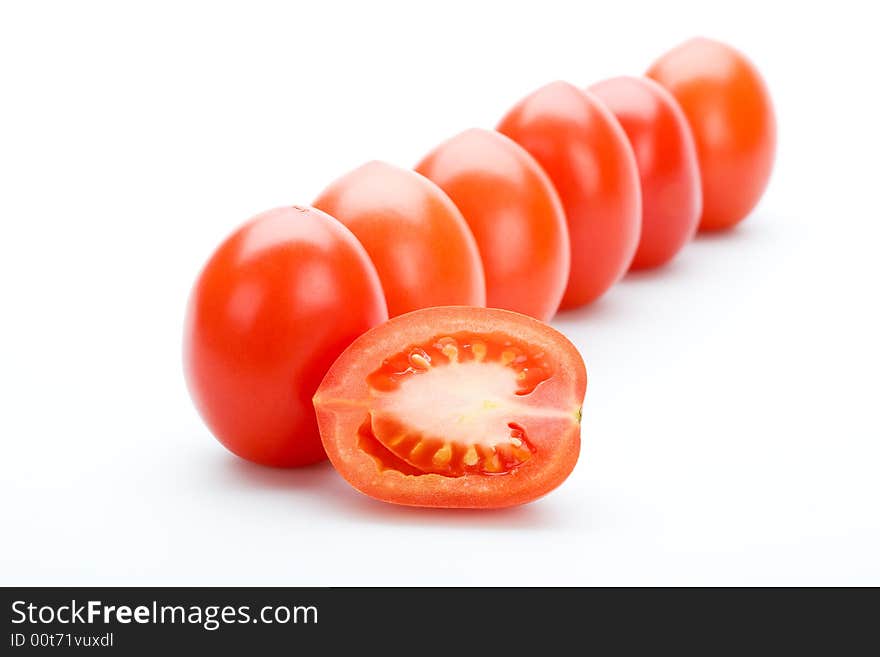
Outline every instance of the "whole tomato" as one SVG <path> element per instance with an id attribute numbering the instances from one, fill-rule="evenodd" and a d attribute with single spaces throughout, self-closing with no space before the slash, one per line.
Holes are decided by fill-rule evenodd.
<path id="1" fill-rule="evenodd" d="M 669 261 L 693 236 L 698 226 L 702 205 L 699 165 L 693 138 L 685 116 L 672 95 L 652 79 L 631 77 L 618 77 L 594 84 L 590 88 L 614 114 L 628 137 L 637 161 L 642 193 L 642 221 L 640 241 L 630 268 L 637 269 L 656 267 Z"/>
<path id="2" fill-rule="evenodd" d="M 541 165 L 555 186 L 565 211 L 570 235 L 571 261 L 569 280 L 560 307 L 564 309 L 580 306 L 594 301 L 623 276 L 629 267 L 638 245 L 641 222 L 641 203 L 639 179 L 635 158 L 626 135 L 617 120 L 595 95 L 560 80 L 544 86 L 515 105 L 499 123 L 498 130 L 524 147 Z"/>
<path id="3" fill-rule="evenodd" d="M 647 75 L 669 90 L 683 109 L 694 135 L 702 178 L 703 206 L 700 229 L 715 230 L 732 227 L 748 215 L 760 199 L 768 183 L 774 161 L 776 141 L 776 121 L 769 92 L 759 72 L 744 55 L 726 44 L 703 38 L 696 38 L 682 44 L 663 55 L 648 70 Z"/>
<path id="4" fill-rule="evenodd" d="M 197 278 L 190 297 L 185 324 L 183 346 L 185 376 L 195 405 L 218 440 L 237 455 L 260 464 L 289 467 L 309 464 L 325 458 L 311 400 L 321 380 L 337 356 L 358 336 L 388 318 L 378 276 L 364 249 L 346 228 L 325 213 L 306 207 L 285 207 L 262 213 L 239 228 L 218 247 Z"/>
<path id="5" fill-rule="evenodd" d="M 547 321 L 555 314 L 568 280 L 570 261 L 570 248 L 564 211 L 554 187 L 545 173 L 530 154 L 513 141 L 497 132 L 479 129 L 470 129 L 439 145 L 417 165 L 416 170 L 440 186 L 460 209 L 476 239 L 486 275 L 487 306 L 512 310 Z"/>
<path id="6" fill-rule="evenodd" d="M 484 272 L 475 239 L 458 208 L 438 186 L 418 173 L 373 160 L 330 183 L 313 204 L 345 224 L 363 245 L 376 267 L 386 296 L 390 317 L 422 308 L 445 305 L 485 306 L 486 297 Z"/>

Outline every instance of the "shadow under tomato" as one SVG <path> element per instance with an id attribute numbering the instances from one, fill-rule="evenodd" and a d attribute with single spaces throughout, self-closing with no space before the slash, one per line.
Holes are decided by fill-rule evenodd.
<path id="1" fill-rule="evenodd" d="M 385 524 L 455 528 L 508 529 L 559 529 L 568 524 L 561 509 L 557 510 L 542 500 L 529 504 L 505 509 L 442 509 L 400 506 L 375 500 L 351 488 L 327 461 L 310 466 L 293 469 L 278 469 L 253 464 L 229 455 L 217 465 L 225 486 L 241 486 L 245 488 L 271 491 L 290 496 L 292 506 L 299 497 L 319 500 L 322 505 L 357 520 Z"/>
<path id="2" fill-rule="evenodd" d="M 706 232 L 698 232 L 690 243 L 686 244 L 670 261 L 658 267 L 628 271 L 621 283 L 625 285 L 664 279 L 671 281 L 697 276 L 696 269 L 702 268 L 702 264 L 690 256 L 696 256 L 697 252 L 712 251 L 717 247 L 720 252 L 723 248 L 725 259 L 733 255 L 730 251 L 731 245 L 763 239 L 768 232 L 761 226 L 762 218 L 752 218 L 757 225 L 749 225 L 749 221 L 725 230 Z"/>
<path id="3" fill-rule="evenodd" d="M 569 309 L 559 311 L 553 319 L 553 324 L 560 323 L 564 325 L 567 322 L 596 321 L 604 321 L 611 320 L 623 310 L 623 305 L 618 303 L 608 292 L 595 301 L 580 307 Z"/>
<path id="4" fill-rule="evenodd" d="M 686 254 L 682 252 L 670 261 L 660 266 L 650 268 L 634 270 L 630 270 L 619 283 L 625 286 L 664 279 L 672 281 L 692 275 L 686 260 Z"/>
<path id="5" fill-rule="evenodd" d="M 627 316 L 632 310 L 632 305 L 617 292 L 622 288 L 661 283 L 665 286 L 674 286 L 678 280 L 687 280 L 700 275 L 700 270 L 706 269 L 705 255 L 717 251 L 719 266 L 723 266 L 742 251 L 737 251 L 736 245 L 740 243 L 753 243 L 772 238 L 772 217 L 755 216 L 727 230 L 698 233 L 672 260 L 658 267 L 627 272 L 624 277 L 597 300 L 582 307 L 560 311 L 553 319 L 554 325 L 564 328 L 568 325 L 599 322 L 630 321 Z"/>
<path id="6" fill-rule="evenodd" d="M 749 240 L 761 232 L 765 222 L 770 220 L 760 216 L 749 217 L 732 227 L 727 229 L 711 231 L 699 231 L 692 242 L 699 243 L 731 243 Z M 687 249 L 688 245 L 683 248 Z"/>

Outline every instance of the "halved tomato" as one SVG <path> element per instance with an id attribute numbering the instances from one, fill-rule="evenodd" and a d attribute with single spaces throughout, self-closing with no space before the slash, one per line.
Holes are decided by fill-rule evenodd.
<path id="1" fill-rule="evenodd" d="M 586 387 L 586 370 L 577 349 L 559 332 L 536 319 L 510 311 L 474 307 L 454 306 L 423 309 L 399 316 L 365 333 L 347 348 L 328 372 L 313 398 L 324 448 L 335 467 L 352 486 L 369 496 L 388 502 L 415 506 L 477 508 L 505 507 L 532 501 L 559 486 L 571 472 L 579 455 L 581 410 Z"/>

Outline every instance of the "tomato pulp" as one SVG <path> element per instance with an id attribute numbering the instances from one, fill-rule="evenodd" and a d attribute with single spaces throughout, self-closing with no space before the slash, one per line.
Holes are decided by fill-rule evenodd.
<path id="1" fill-rule="evenodd" d="M 641 221 L 641 201 L 638 172 L 635 159 L 625 133 L 610 111 L 592 94 L 560 80 L 545 86 L 520 101 L 499 123 L 498 130 L 524 147 L 538 162 L 550 177 L 563 204 L 569 228 L 571 257 L 569 281 L 560 307 L 564 309 L 584 305 L 598 298 L 627 272 L 638 244 Z"/>
<path id="2" fill-rule="evenodd" d="M 440 186 L 458 207 L 475 236 L 486 275 L 486 306 L 516 311 L 549 321 L 557 310 L 568 280 L 570 264 L 570 247 L 564 211 L 555 189 L 546 174 L 530 154 L 512 140 L 494 131 L 471 129 L 459 134 L 436 148 L 417 165 L 416 170 Z"/>
<path id="3" fill-rule="evenodd" d="M 351 485 L 363 493 L 386 502 L 417 506 L 479 508 L 506 507 L 531 501 L 558 487 L 573 469 L 579 454 L 581 409 L 586 387 L 586 370 L 577 349 L 557 331 L 534 318 L 504 310 L 469 307 L 438 307 L 408 313 L 376 327 L 356 340 L 332 366 L 315 394 L 314 404 L 324 446 L 333 465 Z"/>
<path id="4" fill-rule="evenodd" d="M 199 275 L 190 296 L 184 332 L 184 368 L 191 396 L 207 425 L 222 444 L 241 457 L 265 465 L 290 467 L 312 463 L 325 458 L 310 400 L 333 360 L 357 337 L 388 317 L 377 273 L 362 246 L 346 228 L 323 212 L 307 207 L 286 207 L 262 213 L 238 229 L 219 246 Z"/>
<path id="5" fill-rule="evenodd" d="M 386 296 L 390 317 L 421 308 L 442 305 L 485 305 L 485 278 L 476 242 L 460 211 L 442 190 L 422 175 L 381 162 L 374 161 L 357 168 L 333 182 L 316 199 L 315 206 L 333 216 L 347 226 L 364 246 L 377 269 Z"/>
<path id="6" fill-rule="evenodd" d="M 775 155 L 776 125 L 774 111 L 768 90 L 759 72 L 745 56 L 726 44 L 703 38 L 687 41 L 663 55 L 648 69 L 647 76 L 657 81 L 673 94 L 687 117 L 695 139 L 702 179 L 703 209 L 700 224 L 700 230 L 717 230 L 732 227 L 748 215 L 760 199 L 769 181 Z"/>
<path id="7" fill-rule="evenodd" d="M 702 207 L 699 166 L 693 137 L 685 116 L 675 99 L 667 90 L 651 79 L 623 76 L 602 81 L 589 87 L 615 115 L 626 134 L 635 155 L 640 178 L 642 197 L 642 223 L 639 243 L 631 265 L 632 269 L 657 267 L 671 260 L 696 232 Z"/>

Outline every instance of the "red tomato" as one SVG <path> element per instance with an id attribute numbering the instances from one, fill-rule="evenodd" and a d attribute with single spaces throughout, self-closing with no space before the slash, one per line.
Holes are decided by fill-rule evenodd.
<path id="1" fill-rule="evenodd" d="M 302 207 L 287 207 L 264 212 L 238 229 L 219 246 L 199 275 L 190 297 L 184 333 L 184 362 L 186 378 L 194 402 L 211 431 L 229 450 L 248 460 L 271 466 L 299 466 L 325 459 L 310 399 L 335 358 L 359 335 L 388 318 L 378 276 L 362 246 L 344 226 L 320 211 Z"/>
<path id="2" fill-rule="evenodd" d="M 567 283 L 570 264 L 570 248 L 564 212 L 552 183 L 534 159 L 513 141 L 496 132 L 472 128 L 440 145 L 416 166 L 416 170 L 434 182 L 445 191 L 460 210 L 475 236 L 485 271 L 487 306 L 512 310 L 548 321 L 557 310 Z"/>
<path id="3" fill-rule="evenodd" d="M 393 316 L 424 307 L 454 304 L 484 306 L 486 301 L 485 280 L 476 242 L 459 210 L 440 188 L 424 177 L 414 172 L 375 161 L 361 166 L 333 182 L 315 201 L 315 206 L 337 218 L 351 230 L 364 246 L 376 267 L 387 299 L 389 314 Z"/>
<path id="4" fill-rule="evenodd" d="M 635 159 L 625 133 L 608 109 L 592 94 L 564 82 L 554 82 L 536 91 L 516 105 L 501 121 L 497 129 L 523 146 L 545 170 L 556 188 L 566 213 L 571 243 L 571 265 L 569 281 L 560 308 L 577 307 L 597 299 L 627 271 L 638 244 L 641 219 L 639 179 Z"/>
<path id="5" fill-rule="evenodd" d="M 685 116 L 672 95 L 658 84 L 648 78 L 616 77 L 591 86 L 589 90 L 596 94 L 615 116 L 626 133 L 636 158 L 640 177 L 642 198 L 642 223 L 639 243 L 631 265 L 632 269 L 656 267 L 669 261 L 693 237 L 698 225 L 702 205 L 699 167 L 693 138 Z"/>
<path id="6" fill-rule="evenodd" d="M 487 508 L 511 506 L 534 500 L 558 486 L 570 474 L 579 454 L 581 409 L 586 386 L 586 370 L 577 349 L 560 333 L 534 318 L 504 310 L 469 307 L 428 308 L 397 317 L 359 337 L 335 362 L 313 398 L 324 445 L 331 462 L 349 483 L 364 494 L 389 502 L 414 506 Z"/>
<path id="7" fill-rule="evenodd" d="M 699 37 L 686 42 L 665 54 L 652 65 L 646 74 L 669 90 L 677 100 L 687 117 L 695 139 L 702 179 L 703 207 L 700 229 L 715 230 L 729 228 L 744 219 L 758 202 L 768 183 L 775 155 L 776 127 L 774 112 L 768 90 L 759 72 L 745 56 L 725 44 Z"/>

